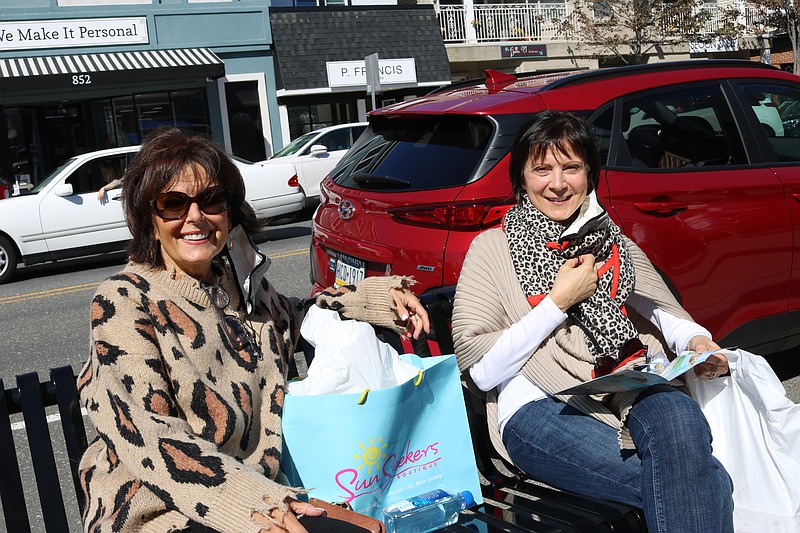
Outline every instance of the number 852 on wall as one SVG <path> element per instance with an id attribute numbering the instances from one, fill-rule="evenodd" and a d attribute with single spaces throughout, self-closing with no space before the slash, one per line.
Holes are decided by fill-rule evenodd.
<path id="1" fill-rule="evenodd" d="M 71 75 L 71 81 L 72 85 L 88 85 L 92 83 L 91 76 L 90 74 L 80 74 L 76 75 Z"/>

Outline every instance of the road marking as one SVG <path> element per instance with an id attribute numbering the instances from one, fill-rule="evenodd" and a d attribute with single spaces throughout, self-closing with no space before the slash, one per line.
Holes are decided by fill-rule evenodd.
<path id="1" fill-rule="evenodd" d="M 56 413 L 47 416 L 46 419 L 48 424 L 60 421 L 60 413 Z M 12 431 L 20 430 L 25 428 L 25 424 L 23 420 L 19 422 L 15 422 L 11 424 Z M 86 417 L 88 414 L 85 408 L 81 408 L 82 416 Z"/>
<path id="2" fill-rule="evenodd" d="M 94 282 L 85 284 L 58 288 L 49 290 L 4 297 L 0 297 L 0 305 L 3 304 L 16 303 L 29 300 L 45 298 L 65 294 L 96 288 L 101 282 Z"/>
<path id="3" fill-rule="evenodd" d="M 273 255 L 268 255 L 272 259 L 279 259 L 301 255 L 307 255 L 310 251 L 307 249 L 301 249 L 297 250 L 291 250 Z"/>
<path id="4" fill-rule="evenodd" d="M 47 298 L 77 292 L 84 291 L 97 288 L 101 282 L 93 282 L 84 284 L 64 287 L 29 293 L 24 294 L 0 297 L 0 305 L 17 303 L 37 299 Z M 269 256 L 272 260 L 304 255 L 309 253 L 308 249 L 298 249 L 279 253 Z"/>

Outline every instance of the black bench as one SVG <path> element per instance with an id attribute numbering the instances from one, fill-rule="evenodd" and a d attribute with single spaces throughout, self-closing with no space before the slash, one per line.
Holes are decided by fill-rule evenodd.
<path id="1" fill-rule="evenodd" d="M 78 462 L 87 445 L 87 436 L 78 400 L 73 368 L 67 366 L 52 369 L 48 379 L 41 381 L 35 372 L 17 376 L 15 386 L 6 389 L 1 379 L 0 418 L 0 494 L 6 530 L 11 533 L 28 533 L 32 532 L 61 533 L 80 530 L 79 513 L 84 505 L 77 469 Z M 500 457 L 491 445 L 486 424 L 486 412 L 482 397 L 465 389 L 465 397 L 479 471 L 488 483 L 483 487 L 484 506 L 464 512 L 459 522 L 442 530 L 449 532 L 479 531 L 489 533 L 499 531 L 556 533 L 579 532 L 646 532 L 641 510 L 614 503 L 566 493 L 528 479 Z M 440 353 L 453 353 L 453 345 L 449 327 L 453 293 L 452 289 L 425 294 L 422 299 L 430 313 L 433 329 L 428 339 L 414 343 L 414 351 L 421 355 L 432 355 L 427 340 L 436 344 Z M 37 498 L 41 513 L 32 515 L 36 506 L 26 505 L 26 487 L 23 482 L 31 467 L 36 481 L 36 495 L 31 487 L 27 487 L 27 499 Z M 61 432 L 52 436 L 48 424 L 48 412 L 59 417 Z M 27 445 L 21 435 L 15 440 L 11 421 L 16 425 L 24 421 Z M 67 456 L 68 468 L 58 466 L 53 444 Z M 397 348 L 401 347 L 399 337 L 386 334 L 385 339 Z M 18 450 L 26 456 L 19 462 Z"/>
<path id="2" fill-rule="evenodd" d="M 41 526 L 48 533 L 62 533 L 79 530 L 79 512 L 84 506 L 83 494 L 80 488 L 77 467 L 81 456 L 87 445 L 87 438 L 77 394 L 75 374 L 70 366 L 51 369 L 49 380 L 41 381 L 36 373 L 26 373 L 16 377 L 16 386 L 6 389 L 0 380 L 0 442 L 0 493 L 6 530 L 10 533 L 42 532 Z M 22 474 L 28 473 L 31 467 L 33 471 L 41 516 L 35 515 L 32 523 L 30 513 L 37 507 L 28 508 Z M 61 434 L 51 436 L 48 424 L 48 411 L 53 411 L 53 405 L 60 420 Z M 16 440 L 12 429 L 12 418 L 24 421 L 27 447 L 21 434 Z M 53 443 L 66 448 L 67 465 L 58 468 Z M 66 470 L 70 473 L 71 485 L 65 480 L 63 489 L 61 482 Z M 22 461 L 18 461 L 17 446 L 26 454 Z"/>

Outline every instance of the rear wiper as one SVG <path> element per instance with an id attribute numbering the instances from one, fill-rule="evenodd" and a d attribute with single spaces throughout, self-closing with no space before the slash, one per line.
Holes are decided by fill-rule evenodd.
<path id="1" fill-rule="evenodd" d="M 395 178 L 387 175 L 370 174 L 366 173 L 359 173 L 351 177 L 356 184 L 368 187 L 385 188 L 402 188 L 411 186 L 411 182 L 399 178 Z"/>

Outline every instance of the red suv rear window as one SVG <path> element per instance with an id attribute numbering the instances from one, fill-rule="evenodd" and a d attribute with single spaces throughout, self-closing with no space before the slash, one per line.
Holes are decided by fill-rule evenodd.
<path id="1" fill-rule="evenodd" d="M 452 116 L 403 117 L 376 117 L 372 119 L 369 130 L 364 134 L 332 172 L 332 177 L 336 183 L 349 188 L 377 190 L 407 191 L 433 189 L 462 185 L 468 182 L 482 162 L 494 132 L 494 124 L 482 116 Z"/>

